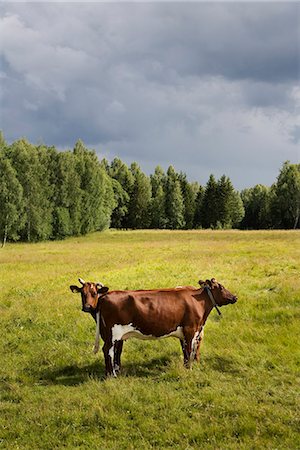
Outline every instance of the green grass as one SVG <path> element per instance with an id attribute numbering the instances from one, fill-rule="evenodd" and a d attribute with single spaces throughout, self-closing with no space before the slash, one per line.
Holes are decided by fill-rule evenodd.
<path id="1" fill-rule="evenodd" d="M 0 377 L 1 381 L 0 448 L 9 449 L 181 449 L 299 449 L 299 395 L 300 231 L 267 231 L 249 232 L 227 231 L 109 231 L 59 242 L 8 245 L 0 251 L 0 316 L 1 320 Z M 89 281 L 102 281 L 112 289 L 172 287 L 181 284 L 196 284 L 199 278 L 214 277 L 239 296 L 239 303 L 222 308 L 223 318 L 219 320 L 215 311 L 211 313 L 206 326 L 200 364 L 189 371 L 183 368 L 179 340 L 145 341 L 131 340 L 125 343 L 123 354 L 123 374 L 117 379 L 104 379 L 104 365 L 102 353 L 92 354 L 95 327 L 91 317 L 81 312 L 81 299 L 69 291 L 69 285 L 76 283 L 79 276 Z"/>

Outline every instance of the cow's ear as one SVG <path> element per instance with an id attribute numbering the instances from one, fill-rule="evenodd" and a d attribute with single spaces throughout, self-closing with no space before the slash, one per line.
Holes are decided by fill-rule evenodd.
<path id="1" fill-rule="evenodd" d="M 202 288 L 206 283 L 205 281 L 201 280 L 199 280 L 198 283 Z"/>
<path id="2" fill-rule="evenodd" d="M 70 289 L 73 293 L 77 293 L 81 292 L 81 288 L 75 285 L 71 285 L 70 288 Z"/>
<path id="3" fill-rule="evenodd" d="M 207 279 L 205 283 L 207 285 L 210 287 L 212 286 L 212 284 L 211 280 L 209 280 Z"/>
<path id="4" fill-rule="evenodd" d="M 211 281 L 211 286 L 217 286 L 218 284 L 218 283 L 215 278 L 212 278 Z"/>
<path id="5" fill-rule="evenodd" d="M 99 294 L 104 294 L 108 292 L 109 288 L 105 286 L 103 286 L 99 288 L 98 291 Z"/>

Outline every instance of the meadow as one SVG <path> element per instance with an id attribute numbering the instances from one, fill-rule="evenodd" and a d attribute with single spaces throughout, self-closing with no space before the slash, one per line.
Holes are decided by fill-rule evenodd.
<path id="1" fill-rule="evenodd" d="M 0 448 L 7 449 L 181 449 L 299 449 L 299 385 L 300 357 L 299 353 L 300 283 L 300 231 L 110 231 L 67 240 L 32 244 L 7 244 L 0 252 L 0 375 L 1 389 L 0 424 Z M 68 285 L 77 283 L 78 277 L 91 281 L 101 281 L 112 289 L 127 289 L 170 287 L 185 284 L 197 285 L 197 280 L 215 277 L 240 298 L 236 304 L 223 307 L 221 320 L 214 309 L 208 319 L 201 351 L 201 361 L 190 370 L 184 369 L 179 340 L 148 341 L 130 340 L 123 345 L 123 373 L 116 379 L 104 379 L 103 353 L 92 354 L 95 327 L 92 317 L 82 312 L 80 296 L 71 293 Z"/>

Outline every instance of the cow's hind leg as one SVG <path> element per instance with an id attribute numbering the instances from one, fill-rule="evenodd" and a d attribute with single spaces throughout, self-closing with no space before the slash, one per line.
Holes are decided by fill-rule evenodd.
<path id="1" fill-rule="evenodd" d="M 120 372 L 121 368 L 121 357 L 123 345 L 123 340 L 118 340 L 120 341 L 116 341 L 114 347 L 114 369 L 117 374 Z"/>
<path id="2" fill-rule="evenodd" d="M 188 362 L 189 358 L 189 354 L 188 353 L 185 339 L 180 339 L 181 346 L 183 354 L 184 360 L 184 365 L 186 366 Z"/>

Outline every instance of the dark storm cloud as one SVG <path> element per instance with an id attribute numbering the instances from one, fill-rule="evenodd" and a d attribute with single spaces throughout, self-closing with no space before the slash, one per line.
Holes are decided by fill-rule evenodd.
<path id="1" fill-rule="evenodd" d="M 63 148 L 73 146 L 78 137 L 110 159 L 118 155 L 126 161 L 138 160 L 144 170 L 152 171 L 156 164 L 174 164 L 178 170 L 186 171 L 189 177 L 205 182 L 210 172 L 232 176 L 237 187 L 258 182 L 268 183 L 273 181 L 282 162 L 299 158 L 297 147 L 300 103 L 299 74 L 299 3 L 133 3 L 117 4 L 46 3 L 42 4 L 2 4 L 1 35 L 2 57 L 0 69 L 1 95 L 1 126 L 8 141 L 23 136 L 34 142 L 39 140 Z"/>

